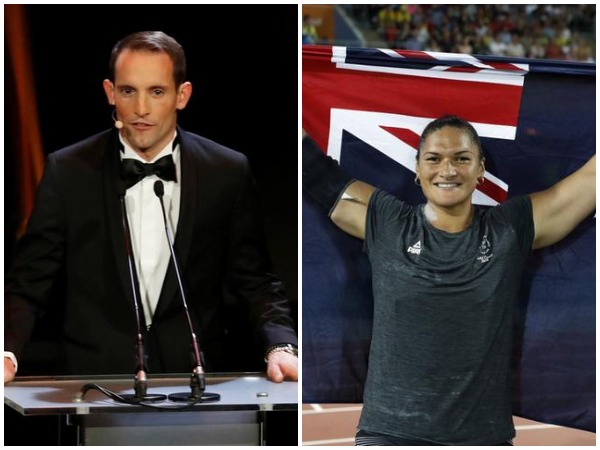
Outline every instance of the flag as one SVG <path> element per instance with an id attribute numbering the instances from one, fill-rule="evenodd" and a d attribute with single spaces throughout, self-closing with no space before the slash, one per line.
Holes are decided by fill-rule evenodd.
<path id="1" fill-rule="evenodd" d="M 337 160 L 350 175 L 392 193 L 410 204 L 426 202 L 419 187 L 414 184 L 415 158 L 421 132 L 430 121 L 447 114 L 457 115 L 472 123 L 480 135 L 486 156 L 485 182 L 473 194 L 473 203 L 494 206 L 509 198 L 546 189 L 581 167 L 595 152 L 595 64 L 395 50 L 304 45 L 302 61 L 303 126 L 324 151 Z M 537 421 L 595 431 L 595 215 L 584 220 L 569 236 L 551 247 L 532 252 L 524 275 L 516 315 L 514 358 L 514 414 Z M 302 273 L 303 403 L 360 403 L 367 369 L 372 317 L 371 275 L 368 260 L 362 250 L 362 242 L 340 231 L 311 199 L 303 194 Z"/>

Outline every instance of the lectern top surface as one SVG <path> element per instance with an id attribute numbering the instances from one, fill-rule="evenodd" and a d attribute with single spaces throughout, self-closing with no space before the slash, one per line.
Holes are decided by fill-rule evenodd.
<path id="1" fill-rule="evenodd" d="M 76 402 L 75 398 L 85 384 L 93 383 L 118 394 L 132 394 L 134 384 L 133 375 L 129 378 L 121 376 L 73 377 L 27 377 L 19 378 L 4 387 L 4 403 L 24 415 L 48 415 L 71 414 L 81 415 L 105 412 L 160 411 L 161 409 L 118 403 L 97 390 L 87 390 L 82 402 Z M 294 382 L 274 383 L 267 380 L 264 373 L 237 373 L 233 374 L 206 374 L 206 391 L 221 395 L 218 402 L 199 403 L 186 410 L 265 410 L 296 410 L 298 402 L 298 383 Z M 148 376 L 148 394 L 162 394 L 169 395 L 174 393 L 191 392 L 189 375 L 181 374 Z M 153 404 L 169 410 L 174 410 L 184 405 L 169 400 Z"/>

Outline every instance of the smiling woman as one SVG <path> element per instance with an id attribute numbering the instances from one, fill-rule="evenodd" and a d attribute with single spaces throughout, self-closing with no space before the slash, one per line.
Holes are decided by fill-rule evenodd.
<path id="1" fill-rule="evenodd" d="M 463 230 L 472 222 L 474 211 L 470 200 L 477 185 L 483 182 L 485 171 L 483 151 L 477 134 L 471 124 L 456 116 L 445 116 L 430 123 L 423 132 L 417 154 L 415 183 L 421 186 L 427 201 L 424 211 L 430 223 L 439 229 L 449 232 L 458 232 Z M 331 218 L 336 225 L 353 236 L 364 239 L 367 207 L 371 194 L 375 191 L 374 187 L 359 181 L 354 181 L 345 188 L 344 194 L 332 209 Z"/>

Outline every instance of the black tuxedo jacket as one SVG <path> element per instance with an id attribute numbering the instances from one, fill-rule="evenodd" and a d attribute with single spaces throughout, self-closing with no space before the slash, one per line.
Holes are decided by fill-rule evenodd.
<path id="1" fill-rule="evenodd" d="M 32 331 L 36 315 L 46 308 L 52 285 L 62 267 L 66 276 L 65 312 L 62 330 L 65 372 L 72 374 L 132 373 L 135 367 L 134 349 L 135 317 L 127 264 L 119 198 L 120 168 L 116 131 L 107 131 L 49 155 L 27 231 L 18 244 L 13 265 L 5 279 L 5 349 L 19 356 Z M 220 370 L 224 335 L 224 295 L 230 294 L 243 301 L 256 331 L 249 339 L 256 339 L 263 350 L 277 343 L 297 343 L 288 303 L 279 280 L 269 273 L 269 261 L 260 220 L 254 183 L 245 156 L 209 140 L 178 128 L 181 156 L 181 201 L 179 221 L 174 245 L 186 290 L 187 302 L 204 356 L 207 371 Z M 150 330 L 144 334 L 150 373 L 178 372 L 187 373 L 191 370 L 189 328 L 179 296 L 176 275 L 171 262 L 168 269 Z"/>

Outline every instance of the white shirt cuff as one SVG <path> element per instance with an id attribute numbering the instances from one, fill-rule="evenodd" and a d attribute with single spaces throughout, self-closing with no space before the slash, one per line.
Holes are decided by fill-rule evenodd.
<path id="1" fill-rule="evenodd" d="M 18 368 L 18 365 L 16 357 L 13 352 L 4 351 L 4 356 L 5 358 L 9 358 L 13 363 L 15 366 L 15 374 Z"/>

